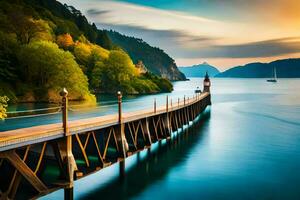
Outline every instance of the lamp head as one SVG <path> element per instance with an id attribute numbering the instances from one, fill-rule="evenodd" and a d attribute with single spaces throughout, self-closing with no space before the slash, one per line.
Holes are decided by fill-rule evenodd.
<path id="1" fill-rule="evenodd" d="M 120 90 L 119 92 L 118 90 L 117 95 L 119 98 L 122 98 L 122 94 Z"/>
<path id="2" fill-rule="evenodd" d="M 65 88 L 64 87 L 60 93 L 60 96 L 65 97 L 67 97 L 68 93 L 67 89 Z"/>

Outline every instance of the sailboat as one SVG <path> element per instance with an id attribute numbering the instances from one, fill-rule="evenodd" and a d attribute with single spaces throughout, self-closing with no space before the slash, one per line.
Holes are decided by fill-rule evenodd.
<path id="1" fill-rule="evenodd" d="M 276 67 L 274 67 L 273 72 L 273 77 L 272 78 L 267 80 L 267 82 L 277 82 L 277 78 Z"/>

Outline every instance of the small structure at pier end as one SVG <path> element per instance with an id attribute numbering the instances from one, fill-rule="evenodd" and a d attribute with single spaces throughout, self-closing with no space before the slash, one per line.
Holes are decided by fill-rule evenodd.
<path id="1" fill-rule="evenodd" d="M 207 72 L 206 73 L 203 84 L 204 86 L 203 92 L 210 92 L 211 83 Z"/>

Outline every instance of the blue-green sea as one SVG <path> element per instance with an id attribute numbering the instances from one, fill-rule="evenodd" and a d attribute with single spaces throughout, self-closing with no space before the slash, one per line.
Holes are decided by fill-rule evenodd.
<path id="1" fill-rule="evenodd" d="M 191 127 L 182 132 L 174 133 L 171 140 L 154 144 L 151 148 L 131 157 L 126 160 L 126 178 L 120 182 L 118 164 L 114 165 L 75 182 L 74 189 L 75 199 L 171 199 L 208 199 L 233 200 L 238 199 L 293 200 L 300 200 L 300 79 L 281 79 L 276 83 L 269 83 L 262 79 L 212 79 L 212 106 L 207 108 L 198 121 Z M 158 104 L 164 105 L 167 95 L 175 101 L 185 95 L 192 95 L 197 86 L 202 87 L 202 79 L 194 78 L 187 82 L 174 82 L 174 92 L 167 94 L 125 97 L 123 105 L 125 112 L 153 107 L 153 98 L 157 98 Z M 100 97 L 100 101 L 97 107 L 71 113 L 71 120 L 116 112 L 116 106 L 115 97 Z M 9 119 L 0 124 L 2 130 L 8 130 L 17 127 L 23 127 L 50 122 L 60 122 L 60 113 L 37 118 Z M 44 197 L 41 199 L 62 199 L 64 191 L 60 190 Z"/>

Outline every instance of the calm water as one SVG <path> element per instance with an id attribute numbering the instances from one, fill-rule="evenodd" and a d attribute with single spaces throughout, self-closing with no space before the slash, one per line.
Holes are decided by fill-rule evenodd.
<path id="1" fill-rule="evenodd" d="M 100 199 L 104 198 L 117 199 L 234 199 L 276 199 L 280 200 L 291 199 L 300 199 L 300 83 L 300 79 L 280 79 L 277 84 L 268 83 L 262 79 L 212 79 L 212 106 L 202 115 L 200 120 L 190 129 L 174 135 L 170 142 L 156 143 L 149 151 L 145 150 L 138 155 L 130 157 L 126 162 L 126 179 L 121 183 L 118 178 L 118 165 L 114 165 L 88 177 L 75 182 L 75 199 Z M 175 90 L 171 95 L 174 99 L 185 94 L 192 94 L 195 87 L 201 83 L 202 79 L 193 79 L 188 82 L 175 82 Z M 147 107 L 153 100 L 153 95 L 128 99 L 125 109 L 130 110 Z M 25 126 L 29 121 L 8 120 L 0 126 L 8 128 L 20 122 Z M 42 199 L 61 199 L 64 191 L 60 190 L 45 197 Z M 107 110 L 96 113 L 115 112 L 115 106 L 108 106 Z M 165 100 L 165 93 L 156 96 L 162 104 Z M 91 110 L 87 114 L 81 113 L 80 117 L 94 114 Z M 51 121 L 59 120 L 52 116 Z"/>
<path id="2" fill-rule="evenodd" d="M 155 98 L 158 106 L 164 106 L 166 103 L 166 96 L 169 95 L 169 103 L 173 102 L 176 105 L 179 97 L 182 101 L 185 94 L 186 99 L 194 95 L 194 91 L 198 86 L 202 86 L 202 79 L 194 79 L 193 81 L 175 82 L 174 91 L 171 93 L 164 93 L 153 95 L 125 96 L 123 98 L 122 108 L 124 112 L 128 112 L 138 110 L 153 108 L 154 100 Z M 113 114 L 117 114 L 118 110 L 117 101 L 117 97 L 113 95 L 101 95 L 97 98 L 98 100 L 96 105 L 85 106 L 81 105 L 71 105 L 69 112 L 69 120 L 75 120 L 104 115 Z M 30 127 L 30 126 L 61 122 L 61 113 L 46 115 L 40 115 L 36 118 L 35 115 L 37 113 L 32 113 L 34 117 L 25 117 L 10 118 L 3 121 L 0 120 L 0 131 L 12 130 L 18 128 Z M 10 105 L 8 108 L 8 111 L 21 111 L 28 110 L 41 109 L 49 107 L 56 107 L 59 105 L 51 105 L 39 103 L 35 104 L 29 103 L 27 104 Z"/>

